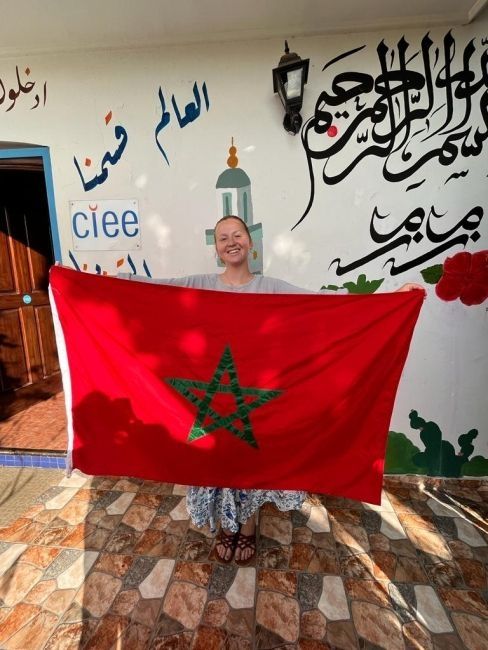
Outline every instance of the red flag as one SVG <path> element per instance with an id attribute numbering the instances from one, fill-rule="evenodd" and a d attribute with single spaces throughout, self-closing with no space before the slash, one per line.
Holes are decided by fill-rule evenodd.
<path id="1" fill-rule="evenodd" d="M 57 336 L 62 356 L 65 343 L 68 369 L 63 373 L 67 399 L 72 411 L 72 465 L 89 474 L 127 475 L 183 484 L 242 488 L 297 489 L 334 494 L 378 504 L 380 497 L 386 440 L 396 391 L 424 294 L 418 291 L 373 295 L 272 295 L 222 292 L 119 280 L 55 267 L 51 271 L 51 289 L 63 333 Z"/>

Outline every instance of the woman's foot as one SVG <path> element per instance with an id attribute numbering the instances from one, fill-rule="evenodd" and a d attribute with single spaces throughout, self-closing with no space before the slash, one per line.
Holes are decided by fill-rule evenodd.
<path id="1" fill-rule="evenodd" d="M 222 562 L 227 563 L 232 560 L 237 541 L 238 533 L 234 533 L 230 531 L 227 531 L 221 528 L 217 538 L 217 543 L 215 547 L 216 558 Z"/>
<path id="2" fill-rule="evenodd" d="M 256 539 L 255 535 L 256 531 L 256 522 L 255 517 L 250 517 L 245 523 L 241 525 L 240 531 L 237 537 L 235 552 L 235 560 L 237 564 L 244 565 L 250 563 L 256 552 Z"/>

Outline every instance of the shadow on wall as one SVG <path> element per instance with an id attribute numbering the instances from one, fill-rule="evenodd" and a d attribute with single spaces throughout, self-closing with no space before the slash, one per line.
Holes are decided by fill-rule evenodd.
<path id="1" fill-rule="evenodd" d="M 478 435 L 478 429 L 473 429 L 459 436 L 458 441 L 460 449 L 457 453 L 452 443 L 442 439 L 442 432 L 435 422 L 425 420 L 413 409 L 409 416 L 412 428 L 420 430 L 420 438 L 425 447 L 423 452 L 403 433 L 390 431 L 385 461 L 385 473 L 396 474 L 418 474 L 432 476 L 454 477 L 469 476 L 488 476 L 488 459 L 480 455 L 475 456 L 470 459 L 474 451 L 473 441 Z"/>

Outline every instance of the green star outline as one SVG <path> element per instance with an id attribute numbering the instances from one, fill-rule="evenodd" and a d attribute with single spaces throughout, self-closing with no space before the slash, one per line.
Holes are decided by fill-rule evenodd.
<path id="1" fill-rule="evenodd" d="M 191 442 L 211 433 L 220 428 L 224 428 L 253 447 L 258 448 L 258 444 L 254 436 L 249 416 L 250 412 L 282 394 L 283 391 L 254 388 L 243 388 L 239 383 L 235 364 L 230 348 L 227 344 L 210 382 L 206 382 L 179 378 L 166 378 L 165 381 L 178 391 L 185 398 L 198 407 L 197 417 L 189 433 L 187 440 Z M 237 407 L 236 411 L 226 416 L 222 416 L 215 412 L 210 406 L 212 399 L 217 392 L 224 393 L 232 393 L 236 399 Z M 191 389 L 206 390 L 203 399 L 193 393 Z M 214 422 L 205 429 L 202 424 L 208 415 Z M 241 420 L 244 426 L 242 431 L 232 424 L 237 419 Z M 222 384 L 221 380 L 226 371 L 229 376 L 230 384 Z M 250 395 L 258 398 L 249 404 L 244 401 L 244 397 Z"/>

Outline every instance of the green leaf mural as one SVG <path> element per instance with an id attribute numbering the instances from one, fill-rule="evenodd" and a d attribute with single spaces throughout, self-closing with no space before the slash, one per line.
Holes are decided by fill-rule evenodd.
<path id="1" fill-rule="evenodd" d="M 356 283 L 352 282 L 347 282 L 342 285 L 348 289 L 349 293 L 354 294 L 370 294 L 375 292 L 381 285 L 384 281 L 384 278 L 376 280 L 366 281 L 366 274 L 360 274 Z"/>
<path id="2" fill-rule="evenodd" d="M 437 265 L 434 265 L 425 269 L 421 270 L 421 274 L 425 282 L 429 284 L 435 284 L 439 281 L 442 276 L 443 272 L 443 267 L 442 263 Z"/>
<path id="3" fill-rule="evenodd" d="M 400 432 L 390 431 L 389 433 L 385 461 L 385 473 L 394 474 L 426 474 L 426 469 L 422 470 L 413 462 L 412 458 L 415 454 L 420 453 L 419 448 L 414 445 L 405 434 Z"/>
<path id="4" fill-rule="evenodd" d="M 350 294 L 372 294 L 379 288 L 384 281 L 384 278 L 375 280 L 368 281 L 365 274 L 360 274 L 356 283 L 352 282 L 345 282 L 342 287 L 335 285 L 322 285 L 321 290 L 327 290 L 336 291 L 342 288 L 346 288 Z"/>
<path id="5" fill-rule="evenodd" d="M 474 457 L 468 462 L 463 464 L 461 472 L 463 476 L 488 476 L 488 459 L 480 455 Z"/>

